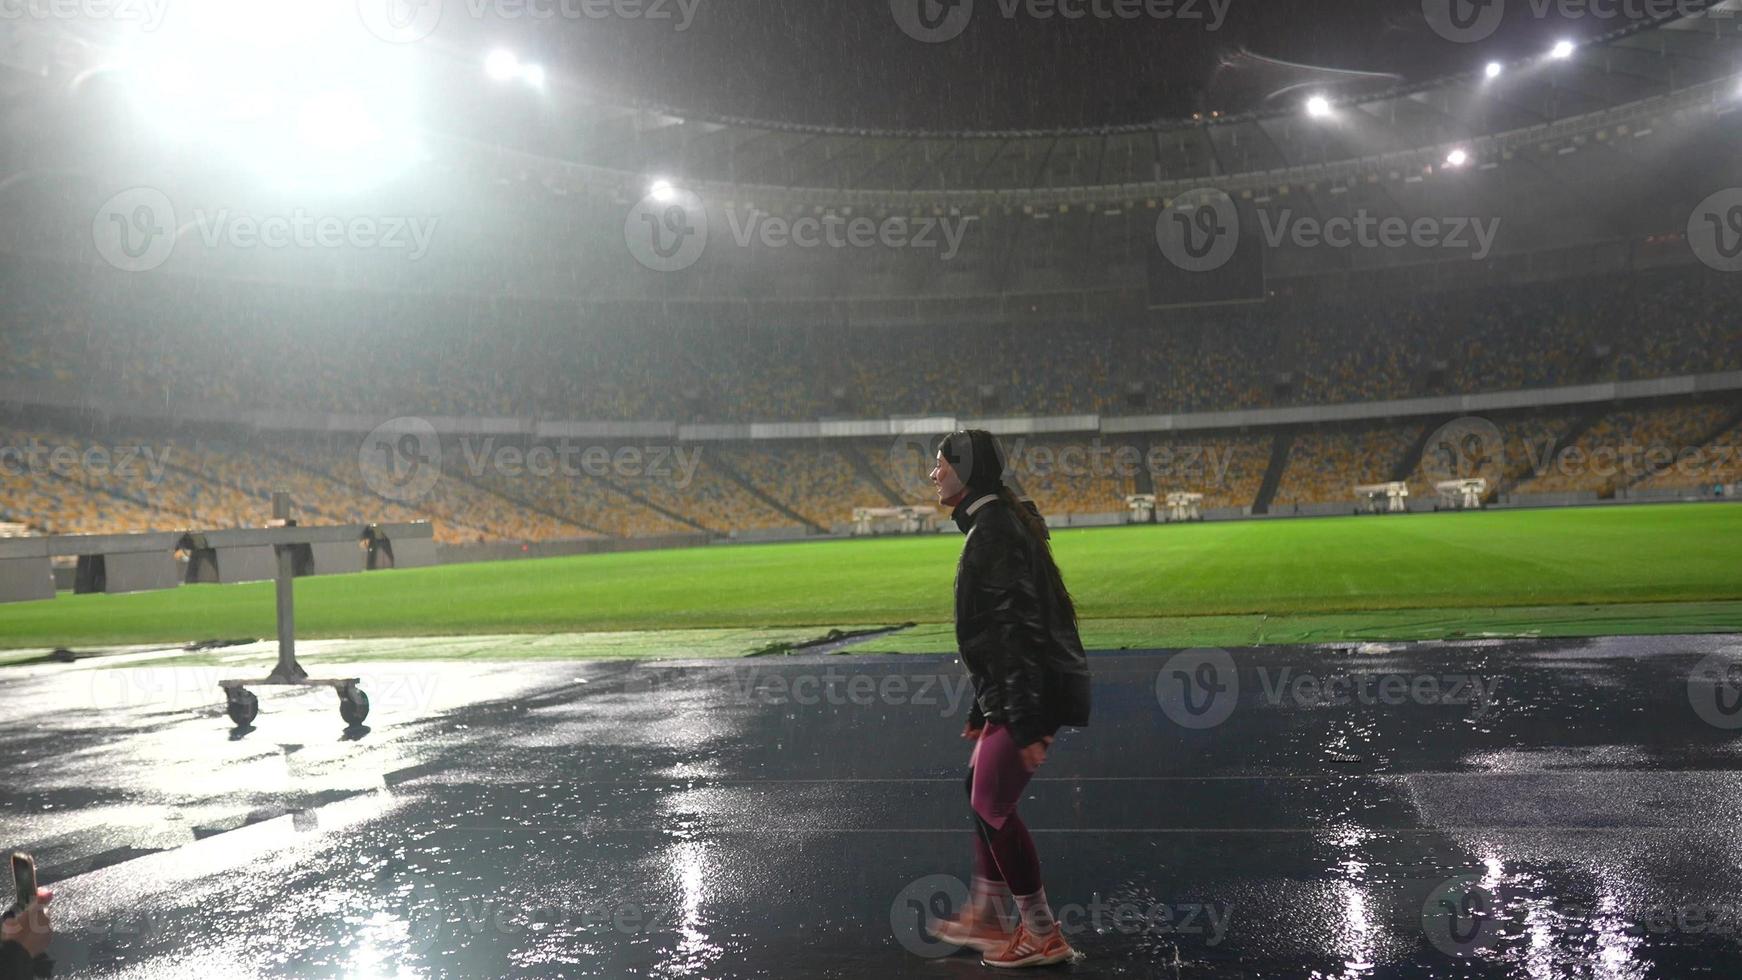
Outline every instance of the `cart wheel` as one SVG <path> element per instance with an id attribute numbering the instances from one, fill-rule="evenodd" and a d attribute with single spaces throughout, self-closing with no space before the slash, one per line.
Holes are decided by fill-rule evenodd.
<path id="1" fill-rule="evenodd" d="M 238 688 L 230 691 L 226 710 L 230 718 L 237 727 L 247 727 L 258 715 L 259 705 L 256 695 L 243 689 Z"/>
<path id="2" fill-rule="evenodd" d="M 368 716 L 370 707 L 368 696 L 361 689 L 353 687 L 340 691 L 340 712 L 343 719 L 349 726 L 360 726 Z"/>

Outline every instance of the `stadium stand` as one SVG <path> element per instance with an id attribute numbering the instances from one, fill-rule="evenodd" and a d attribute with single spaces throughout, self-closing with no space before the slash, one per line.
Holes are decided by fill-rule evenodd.
<path id="1" fill-rule="evenodd" d="M 619 537 L 654 536 L 694 531 L 693 527 L 655 510 L 594 477 L 564 473 L 545 475 L 526 473 L 512 475 L 488 467 L 475 477 L 479 485 L 508 500 L 543 511 L 577 526 L 595 529 L 605 535 Z"/>
<path id="2" fill-rule="evenodd" d="M 1268 433 L 1153 439 L 1146 447 L 1146 464 L 1158 495 L 1179 491 L 1203 494 L 1202 508 L 1206 510 L 1251 508 L 1254 504 L 1269 463 L 1273 438 Z"/>
<path id="3" fill-rule="evenodd" d="M 1709 490 L 1715 487 L 1728 487 L 1742 484 L 1742 419 L 1684 457 L 1678 457 L 1676 462 L 1651 473 L 1634 485 L 1635 490 Z"/>
<path id="4" fill-rule="evenodd" d="M 944 413 L 965 416 L 1215 410 L 1331 403 L 1645 378 L 1742 368 L 1742 325 L 1725 313 L 1742 301 L 1742 283 L 1684 270 L 1439 293 L 1323 300 L 1283 296 L 1260 306 L 1169 314 L 1155 323 L 1072 324 L 1055 329 L 967 323 L 948 328 L 889 326 L 845 330 L 733 323 L 552 301 L 303 290 L 268 284 L 176 280 L 169 276 L 92 291 L 62 266 L 12 259 L 0 269 L 0 288 L 31 277 L 37 297 L 7 311 L 0 335 L 0 380 L 46 381 L 169 404 L 480 417 L 745 422 Z M 972 366 L 938 354 L 944 348 L 975 350 Z M 303 369 L 235 371 L 235 366 L 292 363 Z M 1649 337 L 1631 328 L 1646 317 L 1655 325 Z M 65 290 L 42 289 L 60 277 Z"/>
<path id="5" fill-rule="evenodd" d="M 1434 484 L 1443 479 L 1458 477 L 1480 478 L 1487 481 L 1491 497 L 1503 490 L 1508 490 L 1532 474 L 1536 462 L 1545 458 L 1570 434 L 1575 434 L 1580 415 L 1564 412 L 1545 412 L 1520 415 L 1516 414 L 1481 420 L 1492 424 L 1502 437 L 1499 452 L 1485 446 L 1478 450 L 1484 454 L 1474 460 L 1461 452 L 1450 461 L 1435 454 L 1444 450 L 1428 447 L 1408 478 L 1412 496 L 1425 500 L 1435 494 Z"/>
<path id="6" fill-rule="evenodd" d="M 818 444 L 725 447 L 714 451 L 758 490 L 779 502 L 819 528 L 831 529 L 849 522 L 854 508 L 872 508 L 888 506 L 888 501 L 879 490 L 865 481 L 841 451 Z"/>
<path id="7" fill-rule="evenodd" d="M 1079 440 L 1018 440 L 1007 447 L 1018 483 L 1044 514 L 1050 517 L 1120 513 L 1126 509 L 1125 497 L 1135 491 L 1137 472 L 1144 464 L 1134 450 L 1123 461 L 1114 454 L 1117 447 L 1097 441 Z"/>
<path id="8" fill-rule="evenodd" d="M 1414 442 L 1421 436 L 1421 424 L 1411 424 L 1336 430 L 1319 430 L 1296 435 L 1271 512 L 1285 511 L 1294 506 L 1346 503 L 1354 510 L 1354 485 L 1390 482 Z M 1431 494 L 1432 490 L 1425 482 L 1410 484 L 1411 496 Z"/>
<path id="9" fill-rule="evenodd" d="M 765 502 L 708 459 L 709 447 L 699 447 L 702 451 L 701 461 L 686 482 L 681 476 L 650 473 L 612 477 L 613 485 L 645 501 L 656 509 L 678 516 L 682 520 L 702 529 L 721 534 L 747 530 L 763 530 L 801 526 L 800 522 Z"/>
<path id="10" fill-rule="evenodd" d="M 155 512 L 148 504 L 133 497 L 118 495 L 80 480 L 75 473 L 47 463 L 38 467 L 12 457 L 0 462 L 0 519 L 24 525 L 36 533 L 94 534 L 174 529 L 187 523 L 186 518 Z M 55 446 L 56 442 L 49 433 L 11 429 L 4 436 L 9 447 Z"/>
<path id="11" fill-rule="evenodd" d="M 1717 403 L 1620 410 L 1605 414 L 1572 442 L 1556 446 L 1552 453 L 1531 459 L 1529 474 L 1515 487 L 1518 494 L 1589 493 L 1603 498 L 1647 475 L 1652 470 L 1649 454 L 1656 453 L 1667 458 L 1702 447 L 1733 410 Z"/>

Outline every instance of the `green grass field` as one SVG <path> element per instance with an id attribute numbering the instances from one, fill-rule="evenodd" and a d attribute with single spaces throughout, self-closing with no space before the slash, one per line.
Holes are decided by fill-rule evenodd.
<path id="1" fill-rule="evenodd" d="M 1054 549 L 1079 604 L 1086 642 L 1095 648 L 1429 638 L 1450 636 L 1742 631 L 1742 505 L 1653 506 L 1244 522 L 1060 532 Z M 306 638 L 588 633 L 595 638 L 574 643 L 574 655 L 683 655 L 687 630 L 709 630 L 710 652 L 742 652 L 800 640 L 833 627 L 920 624 L 854 649 L 924 652 L 950 649 L 951 581 L 962 540 L 954 535 L 627 553 L 301 579 L 297 585 L 299 635 Z M 76 648 L 272 635 L 272 585 L 259 583 L 118 596 L 74 596 L 0 607 L 0 649 Z M 742 649 L 718 641 L 744 630 Z"/>

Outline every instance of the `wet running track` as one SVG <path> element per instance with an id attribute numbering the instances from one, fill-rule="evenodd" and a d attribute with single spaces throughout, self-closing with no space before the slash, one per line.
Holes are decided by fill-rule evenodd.
<path id="1" fill-rule="evenodd" d="M 361 671 L 375 705 L 368 729 L 344 730 L 331 692 L 264 696 L 252 731 L 232 731 L 215 685 L 238 670 L 50 664 L 0 670 L 0 845 L 33 849 L 56 898 L 58 977 L 959 977 L 988 975 L 973 956 L 935 947 L 915 928 L 922 914 L 960 901 L 971 839 L 962 787 L 964 687 L 951 659 L 834 657 L 650 665 L 620 662 L 371 665 Z M 1742 639 L 1686 637 L 1095 655 L 1095 725 L 1064 735 L 1021 806 L 1040 846 L 1050 897 L 1086 960 L 1042 973 L 1095 977 L 1724 977 L 1742 974 L 1742 668 Z"/>

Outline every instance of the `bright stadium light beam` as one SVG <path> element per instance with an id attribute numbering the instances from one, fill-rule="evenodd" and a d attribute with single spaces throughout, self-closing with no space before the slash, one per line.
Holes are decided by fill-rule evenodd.
<path id="1" fill-rule="evenodd" d="M 1315 118 L 1325 118 L 1331 116 L 1332 108 L 1328 99 L 1321 95 L 1314 95 L 1306 101 L 1306 110 L 1309 116 Z"/>
<path id="2" fill-rule="evenodd" d="M 169 12 L 159 29 L 137 34 L 117 48 L 115 70 L 126 80 L 134 121 L 150 130 L 158 140 L 240 165 L 278 187 L 307 187 L 343 192 L 372 186 L 399 175 L 420 159 L 415 127 L 420 88 L 414 64 L 403 50 L 387 49 L 356 27 L 354 7 L 328 0 L 278 6 L 220 0 L 184 0 Z"/>
<path id="3" fill-rule="evenodd" d="M 1494 79 L 1501 75 L 1504 69 L 1503 65 L 1497 61 L 1490 61 L 1485 67 L 1484 74 L 1487 79 Z"/>
<path id="4" fill-rule="evenodd" d="M 669 203 L 676 199 L 677 193 L 675 188 L 668 180 L 658 179 L 651 183 L 648 194 L 653 200 L 659 203 Z"/>
<path id="5" fill-rule="evenodd" d="M 1449 167 L 1457 168 L 1465 165 L 1469 159 L 1467 151 L 1461 148 L 1455 148 L 1447 155 L 1446 162 Z"/>
<path id="6" fill-rule="evenodd" d="M 1556 42 L 1550 52 L 1550 57 L 1559 60 L 1563 60 L 1571 57 L 1575 49 L 1575 45 L 1569 40 L 1562 39 Z"/>
<path id="7" fill-rule="evenodd" d="M 310 147 L 330 153 L 352 153 L 381 139 L 382 133 L 379 123 L 356 93 L 347 91 L 335 91 L 317 94 L 302 103 L 297 112 L 298 137 Z"/>
<path id="8" fill-rule="evenodd" d="M 492 78 L 499 81 L 505 81 L 517 77 L 521 72 L 521 67 L 517 57 L 512 52 L 502 49 L 494 49 L 486 56 L 484 64 L 486 73 Z"/>

